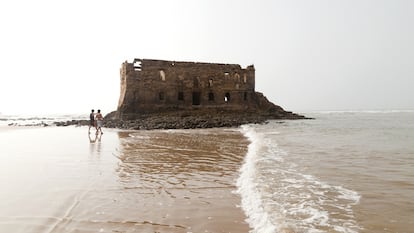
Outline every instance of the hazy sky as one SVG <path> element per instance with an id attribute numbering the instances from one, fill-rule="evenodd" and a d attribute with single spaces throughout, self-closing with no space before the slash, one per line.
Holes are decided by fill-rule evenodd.
<path id="1" fill-rule="evenodd" d="M 88 113 L 91 108 L 100 108 L 105 113 L 116 109 L 120 90 L 119 68 L 125 60 L 131 61 L 135 58 L 228 63 L 240 64 L 244 67 L 253 63 L 256 69 L 256 90 L 264 93 L 270 100 L 286 109 L 301 112 L 311 110 L 365 110 L 388 109 L 414 109 L 414 1 L 408 0 L 208 0 L 147 0 L 143 1 L 107 0 L 94 1 L 80 0 L 63 1 L 49 0 L 0 1 L 0 112 L 4 114 L 23 113 Z"/>

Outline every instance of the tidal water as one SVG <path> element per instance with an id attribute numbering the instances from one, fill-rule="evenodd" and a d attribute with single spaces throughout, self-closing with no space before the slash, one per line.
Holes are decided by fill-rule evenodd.
<path id="1" fill-rule="evenodd" d="M 201 232 L 301 233 L 316 232 L 376 233 L 381 232 L 404 233 L 414 232 L 414 112 L 385 112 L 343 112 L 305 113 L 315 120 L 271 121 L 266 124 L 253 124 L 231 129 L 166 130 L 142 131 L 124 131 L 105 129 L 103 135 L 87 134 L 88 127 L 20 127 L 15 125 L 36 125 L 43 121 L 52 122 L 59 117 L 17 117 L 1 116 L 0 121 L 0 232 L 172 232 L 176 233 Z"/>
<path id="2" fill-rule="evenodd" d="M 391 232 L 414 232 L 414 112 L 391 112 L 331 112 L 306 114 L 316 119 L 303 121 L 273 121 L 264 125 L 248 125 L 242 127 L 242 131 L 251 142 L 238 179 L 238 192 L 242 198 L 242 205 L 253 232 Z"/>

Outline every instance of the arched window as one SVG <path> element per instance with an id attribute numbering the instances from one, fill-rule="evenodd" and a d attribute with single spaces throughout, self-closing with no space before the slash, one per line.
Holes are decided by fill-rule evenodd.
<path id="1" fill-rule="evenodd" d="M 160 76 L 160 78 L 162 81 L 166 81 L 164 80 L 166 79 L 164 70 L 160 70 L 159 72 Z"/>
<path id="2" fill-rule="evenodd" d="M 224 101 L 227 102 L 231 101 L 230 100 L 230 93 L 228 92 L 226 93 L 225 94 Z"/>
<path id="3" fill-rule="evenodd" d="M 238 73 L 234 73 L 236 74 L 234 75 L 237 82 L 240 82 L 240 75 Z"/>

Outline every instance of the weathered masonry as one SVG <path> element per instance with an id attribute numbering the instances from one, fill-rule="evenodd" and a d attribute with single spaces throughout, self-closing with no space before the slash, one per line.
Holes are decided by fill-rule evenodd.
<path id="1" fill-rule="evenodd" d="M 146 113 L 175 110 L 210 109 L 240 110 L 253 109 L 258 106 L 258 98 L 255 92 L 255 70 L 253 64 L 244 69 L 240 65 L 234 64 L 225 64 L 169 61 L 161 60 L 135 59 L 132 63 L 125 61 L 120 69 L 121 83 L 121 92 L 118 107 L 118 117 L 122 119 L 134 118 L 137 114 Z"/>

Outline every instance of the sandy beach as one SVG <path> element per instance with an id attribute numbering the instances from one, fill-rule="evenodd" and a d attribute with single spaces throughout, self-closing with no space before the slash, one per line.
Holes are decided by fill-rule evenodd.
<path id="1" fill-rule="evenodd" d="M 239 131 L 228 129 L 151 131 L 121 131 L 104 129 L 104 135 L 97 136 L 93 133 L 88 136 L 87 127 L 23 127 L 0 127 L 0 199 L 0 232 L 172 232 L 249 232 L 249 225 L 244 221 L 246 217 L 240 207 L 240 197 L 234 193 L 238 171 L 246 154 L 248 142 Z"/>

